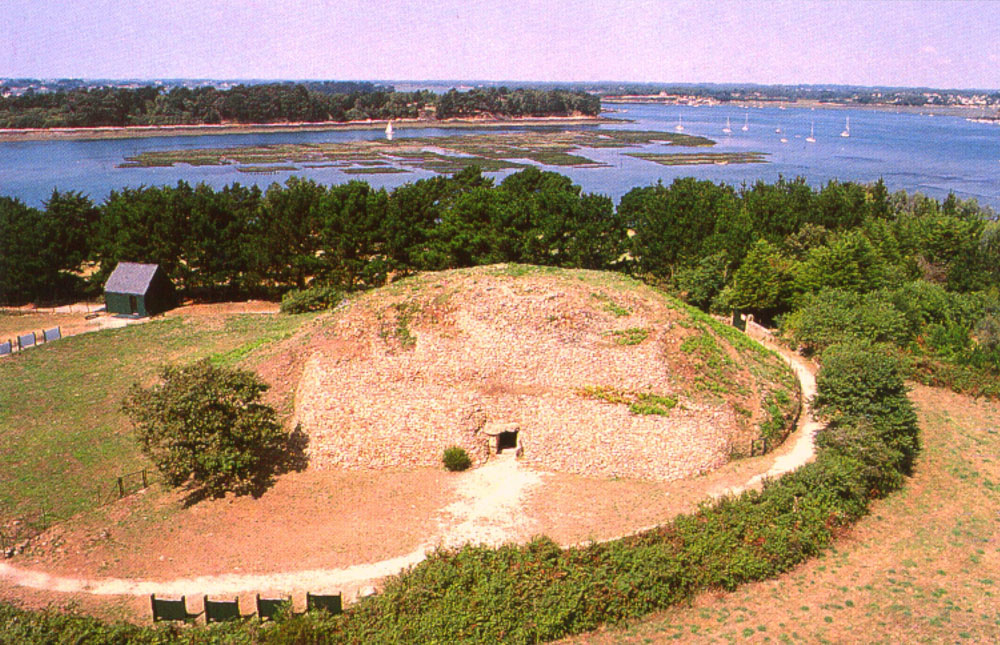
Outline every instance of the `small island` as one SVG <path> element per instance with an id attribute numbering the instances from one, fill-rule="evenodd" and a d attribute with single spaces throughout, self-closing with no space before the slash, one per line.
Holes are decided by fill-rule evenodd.
<path id="1" fill-rule="evenodd" d="M 766 158 L 769 153 L 757 152 L 726 152 L 722 153 L 704 152 L 697 153 L 626 153 L 627 156 L 653 162 L 662 165 L 668 166 L 744 164 L 759 163 L 768 163 Z"/>
<path id="2" fill-rule="evenodd" d="M 476 165 L 488 172 L 526 167 L 526 161 L 552 166 L 575 167 L 600 167 L 604 165 L 580 154 L 580 149 L 619 148 L 658 143 L 681 147 L 708 147 L 716 143 L 705 137 L 670 132 L 590 129 L 572 130 L 545 128 L 531 131 L 375 140 L 331 143 L 285 144 L 209 149 L 179 149 L 147 152 L 126 158 L 119 168 L 167 167 L 179 164 L 199 165 L 235 165 L 240 172 L 274 172 L 323 167 L 336 168 L 348 174 L 379 174 L 425 170 L 442 173 L 457 172 L 470 165 Z M 711 153 L 664 155 L 655 153 L 634 153 L 636 157 L 662 163 L 661 157 L 690 157 L 694 164 L 696 158 L 713 159 L 702 163 L 715 163 Z M 717 159 L 732 159 L 735 164 L 764 161 L 753 156 L 762 153 L 717 153 Z"/>

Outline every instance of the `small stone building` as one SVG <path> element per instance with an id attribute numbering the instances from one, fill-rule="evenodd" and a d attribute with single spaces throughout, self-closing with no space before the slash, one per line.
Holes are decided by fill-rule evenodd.
<path id="1" fill-rule="evenodd" d="M 176 305 L 174 286 L 159 265 L 125 262 L 119 262 L 105 284 L 105 302 L 108 313 L 141 317 L 150 316 L 168 310 Z"/>

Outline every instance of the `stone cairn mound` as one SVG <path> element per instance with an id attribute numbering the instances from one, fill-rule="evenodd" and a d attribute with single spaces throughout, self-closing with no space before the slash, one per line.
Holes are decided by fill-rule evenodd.
<path id="1" fill-rule="evenodd" d="M 728 460 L 730 442 L 739 430 L 732 407 L 721 401 L 710 405 L 684 396 L 693 375 L 685 354 L 677 349 L 688 330 L 674 321 L 684 317 L 652 290 L 600 273 L 534 271 L 515 277 L 502 266 L 423 275 L 361 296 L 341 308 L 307 343 L 301 379 L 296 390 L 295 419 L 309 435 L 312 467 L 393 468 L 439 465 L 445 447 L 462 445 L 478 464 L 495 454 L 500 431 L 516 433 L 517 450 L 528 465 L 543 469 L 597 476 L 671 480 L 714 469 Z M 627 404 L 610 402 L 586 393 L 589 387 L 624 393 L 650 393 L 677 398 L 678 403 L 667 415 L 637 414 Z"/>

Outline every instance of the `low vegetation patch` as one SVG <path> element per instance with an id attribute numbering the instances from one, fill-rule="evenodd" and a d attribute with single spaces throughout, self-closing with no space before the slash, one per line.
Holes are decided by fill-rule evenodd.
<path id="1" fill-rule="evenodd" d="M 581 148 L 618 148 L 655 143 L 669 143 L 676 146 L 697 147 L 714 145 L 714 141 L 703 137 L 668 132 L 612 130 L 560 130 L 513 132 L 334 143 L 249 146 L 232 148 L 158 151 L 149 151 L 128 158 L 121 164 L 121 168 L 168 166 L 183 163 L 205 165 L 250 164 L 236 167 L 242 172 L 268 172 L 297 169 L 293 164 L 314 165 L 327 162 L 347 173 L 354 174 L 409 171 L 416 168 L 438 172 L 457 172 L 469 165 L 477 165 L 485 171 L 525 167 L 516 161 L 527 159 L 543 165 L 574 167 L 590 167 L 603 165 L 575 152 Z M 369 170 L 359 167 L 362 161 L 378 161 L 391 166 Z"/>
<path id="2" fill-rule="evenodd" d="M 629 328 L 624 330 L 614 330 L 608 333 L 614 340 L 616 344 L 625 346 L 638 345 L 648 338 L 649 334 L 649 330 L 644 328 Z"/>
<path id="3" fill-rule="evenodd" d="M 280 311 L 287 314 L 302 313 L 331 309 L 337 306 L 344 298 L 343 292 L 336 288 L 328 286 L 317 286 L 299 290 L 290 290 L 283 295 L 281 300 Z"/>
<path id="4" fill-rule="evenodd" d="M 768 153 L 758 152 L 729 152 L 725 153 L 625 153 L 629 156 L 667 166 L 690 165 L 707 165 L 715 164 L 719 165 L 736 164 L 767 163 Z"/>
<path id="5" fill-rule="evenodd" d="M 630 392 L 614 388 L 602 386 L 588 386 L 581 389 L 578 394 L 583 397 L 602 401 L 607 403 L 628 405 L 629 409 L 633 414 L 642 415 L 667 415 L 671 409 L 677 405 L 677 398 L 661 395 L 650 392 Z"/>

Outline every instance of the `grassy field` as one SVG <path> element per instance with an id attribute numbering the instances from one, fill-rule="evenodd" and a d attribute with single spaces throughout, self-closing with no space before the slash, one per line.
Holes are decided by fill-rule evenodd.
<path id="1" fill-rule="evenodd" d="M 98 486 L 107 490 L 114 477 L 147 466 L 118 407 L 128 387 L 136 381 L 149 383 L 163 363 L 181 363 L 207 357 L 220 364 L 235 365 L 264 350 L 270 341 L 287 336 L 312 316 L 230 315 L 210 317 L 171 317 L 129 327 L 77 335 L 30 350 L 0 362 L 0 506 L 0 520 L 37 512 L 39 506 L 62 518 L 95 506 Z"/>
<path id="2" fill-rule="evenodd" d="M 620 148 L 658 143 L 684 147 L 704 147 L 714 145 L 714 141 L 703 137 L 666 132 L 614 130 L 566 130 L 553 128 L 521 132 L 478 134 L 336 143 L 285 144 L 214 149 L 151 151 L 125 159 L 120 168 L 171 166 L 178 164 L 203 165 L 236 165 L 238 170 L 260 168 L 297 170 L 299 165 L 306 167 L 328 166 L 356 173 L 355 166 L 374 164 L 397 164 L 409 169 L 420 169 L 452 173 L 474 163 L 489 171 L 524 167 L 516 160 L 528 160 L 551 166 L 584 167 L 602 165 L 575 152 L 582 148 Z"/>
<path id="3" fill-rule="evenodd" d="M 717 643 L 835 643 L 852 642 L 883 643 L 1000 642 L 1000 403 L 980 401 L 938 389 L 919 386 L 911 396 L 918 408 L 925 446 L 914 475 L 903 490 L 874 505 L 872 514 L 859 522 L 832 551 L 774 580 L 748 585 L 731 594 L 703 594 L 692 605 L 664 612 L 632 625 L 568 640 L 576 644 L 696 642 Z"/>

